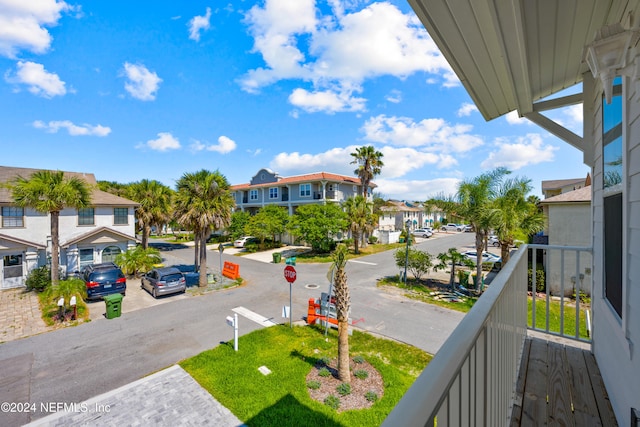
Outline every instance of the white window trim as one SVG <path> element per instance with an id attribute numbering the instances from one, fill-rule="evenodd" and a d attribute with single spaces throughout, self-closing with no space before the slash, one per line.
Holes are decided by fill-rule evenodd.
<path id="1" fill-rule="evenodd" d="M 310 183 L 305 183 L 307 184 L 300 184 L 299 187 L 299 196 L 302 198 L 309 198 L 312 196 L 311 185 Z M 303 188 L 304 186 L 307 190 L 308 188 L 308 194 L 307 191 L 305 189 L 305 193 L 307 193 L 307 194 L 303 194 Z"/>
<path id="2" fill-rule="evenodd" d="M 253 190 L 249 190 L 249 200 L 252 201 L 257 201 L 258 199 L 258 190 L 256 189 L 251 189 Z M 255 198 L 254 196 L 255 194 Z"/>
<path id="3" fill-rule="evenodd" d="M 270 187 L 269 190 L 269 198 L 270 200 L 274 200 L 279 198 L 279 188 L 277 187 Z"/>

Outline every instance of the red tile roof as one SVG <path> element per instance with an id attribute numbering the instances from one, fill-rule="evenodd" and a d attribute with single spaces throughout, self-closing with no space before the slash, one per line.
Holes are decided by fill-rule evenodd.
<path id="1" fill-rule="evenodd" d="M 261 184 L 252 185 L 248 183 L 233 185 L 229 188 L 233 191 L 251 188 L 270 187 L 281 185 L 322 181 L 345 183 L 356 185 L 360 185 L 360 180 L 356 177 L 324 172 L 315 173 L 279 178 L 277 182 L 272 182 Z M 369 183 L 372 188 L 376 187 L 375 183 Z"/>

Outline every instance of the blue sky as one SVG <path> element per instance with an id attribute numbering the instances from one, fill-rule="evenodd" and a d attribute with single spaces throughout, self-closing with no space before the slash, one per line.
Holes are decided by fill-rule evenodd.
<path id="1" fill-rule="evenodd" d="M 388 198 L 422 201 L 438 193 L 453 194 L 459 182 L 501 165 L 532 180 L 535 194 L 540 195 L 540 180 L 584 177 L 588 172 L 580 152 L 534 125 L 511 114 L 486 123 L 406 1 L 318 0 L 217 1 L 101 1 L 81 2 L 0 0 L 0 165 L 95 173 L 97 179 L 124 183 L 153 178 L 171 186 L 185 173 L 204 169 L 221 171 L 233 185 L 247 182 L 264 166 L 286 176 L 323 171 L 353 175 L 350 152 L 363 145 L 373 145 L 385 155 L 382 174 L 376 178 L 379 193 Z M 581 105 L 555 112 L 548 116 L 582 135 Z"/>

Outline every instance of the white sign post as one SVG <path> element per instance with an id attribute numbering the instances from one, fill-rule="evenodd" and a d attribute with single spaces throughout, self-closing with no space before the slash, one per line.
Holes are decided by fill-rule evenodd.
<path id="1" fill-rule="evenodd" d="M 228 316 L 226 317 L 226 321 L 228 325 L 234 328 L 234 349 L 237 353 L 238 349 L 238 317 L 237 313 L 234 313 L 234 317 Z"/>

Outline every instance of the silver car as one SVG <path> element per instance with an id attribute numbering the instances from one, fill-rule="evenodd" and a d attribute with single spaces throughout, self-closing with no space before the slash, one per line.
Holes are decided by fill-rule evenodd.
<path id="1" fill-rule="evenodd" d="M 149 292 L 150 292 L 155 299 L 159 296 L 182 292 L 185 292 L 186 288 L 186 279 L 181 271 L 174 267 L 165 267 L 153 269 L 143 276 L 141 280 L 141 286 Z"/>

